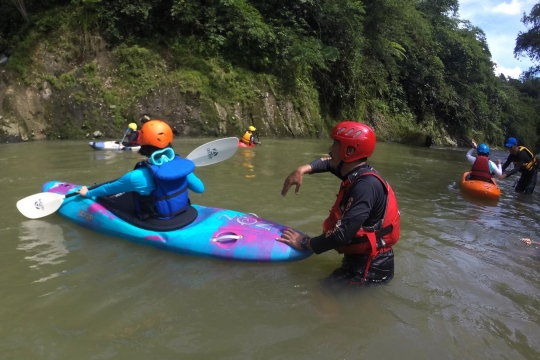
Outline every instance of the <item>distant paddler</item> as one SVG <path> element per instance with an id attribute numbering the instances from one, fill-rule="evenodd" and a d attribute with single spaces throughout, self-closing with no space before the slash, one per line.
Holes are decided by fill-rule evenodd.
<path id="1" fill-rule="evenodd" d="M 251 146 L 254 144 L 262 145 L 262 143 L 261 142 L 256 140 L 254 134 L 257 130 L 254 126 L 249 126 L 246 130 L 243 136 L 240 138 L 240 142 L 241 142 L 249 146 Z"/>
<path id="2" fill-rule="evenodd" d="M 130 136 L 129 137 L 127 142 L 122 142 L 122 145 L 126 147 L 130 147 L 139 146 L 140 144 L 140 132 L 137 128 L 137 124 L 133 123 L 130 123 L 126 132 L 126 134 Z"/>

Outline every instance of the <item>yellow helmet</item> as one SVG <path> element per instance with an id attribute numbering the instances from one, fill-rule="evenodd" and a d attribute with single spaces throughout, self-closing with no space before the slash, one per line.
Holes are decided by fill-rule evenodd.
<path id="1" fill-rule="evenodd" d="M 249 126 L 248 129 L 250 131 L 256 131 L 256 128 L 253 126 Z"/>
<path id="2" fill-rule="evenodd" d="M 135 131 L 136 129 L 137 131 L 137 125 L 135 123 L 131 123 L 128 125 L 128 129 L 129 128 Z"/>

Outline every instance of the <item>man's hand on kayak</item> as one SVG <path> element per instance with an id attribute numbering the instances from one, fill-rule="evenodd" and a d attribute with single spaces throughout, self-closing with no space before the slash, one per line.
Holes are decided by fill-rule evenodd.
<path id="1" fill-rule="evenodd" d="M 276 239 L 276 240 L 289 245 L 290 246 L 298 250 L 307 250 L 302 247 L 301 242 L 304 237 L 303 235 L 291 229 L 286 229 L 281 236 L 281 237 Z M 309 243 L 309 241 L 307 245 L 309 249 L 311 248 Z"/>

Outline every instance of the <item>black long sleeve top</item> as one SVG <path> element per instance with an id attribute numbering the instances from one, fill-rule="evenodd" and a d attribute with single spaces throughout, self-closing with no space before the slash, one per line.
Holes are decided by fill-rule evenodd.
<path id="1" fill-rule="evenodd" d="M 387 195 L 384 186 L 379 179 L 373 176 L 362 176 L 354 182 L 348 191 L 344 195 L 341 204 L 343 211 L 341 222 L 331 234 L 322 234 L 311 239 L 310 244 L 314 252 L 317 254 L 333 249 L 339 246 L 350 244 L 362 226 L 374 226 L 384 215 Z M 330 172 L 339 178 L 343 181 L 360 169 L 370 167 L 366 164 L 354 169 L 348 174 L 343 176 L 330 167 L 328 158 L 318 159 L 310 163 L 312 169 L 311 174 L 315 173 Z"/>

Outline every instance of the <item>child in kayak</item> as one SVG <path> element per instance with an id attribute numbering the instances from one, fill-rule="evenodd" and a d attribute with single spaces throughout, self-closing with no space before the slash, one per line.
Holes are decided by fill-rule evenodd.
<path id="1" fill-rule="evenodd" d="M 135 169 L 127 173 L 119 179 L 89 191 L 86 186 L 80 187 L 79 192 L 82 196 L 94 198 L 102 196 L 108 196 L 130 191 L 134 197 L 136 213 L 140 219 L 156 218 L 161 219 L 169 219 L 177 216 L 186 211 L 189 205 L 188 189 L 201 194 L 204 190 L 204 184 L 193 172 L 195 165 L 191 160 L 184 159 L 175 154 L 171 146 L 173 135 L 171 127 L 161 120 L 150 120 L 143 125 L 140 131 L 140 154 L 146 156 L 146 160 L 136 164 Z"/>
<path id="2" fill-rule="evenodd" d="M 496 164 L 488 158 L 490 150 L 488 146 L 484 144 L 477 145 L 473 138 L 471 142 L 473 146 L 466 155 L 467 159 L 473 165 L 467 180 L 478 180 L 482 181 L 491 182 L 492 175 L 502 176 L 502 172 L 501 161 L 497 159 L 497 164 Z M 477 157 L 473 156 L 472 153 L 476 149 L 477 153 Z"/>

